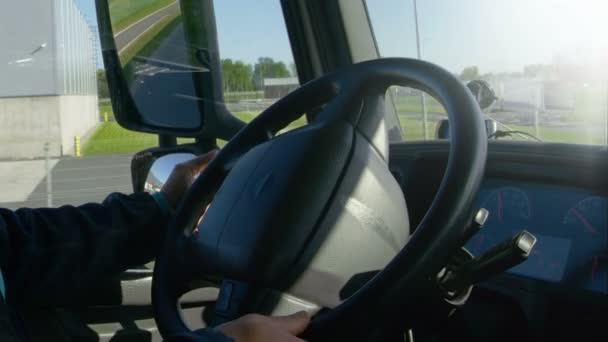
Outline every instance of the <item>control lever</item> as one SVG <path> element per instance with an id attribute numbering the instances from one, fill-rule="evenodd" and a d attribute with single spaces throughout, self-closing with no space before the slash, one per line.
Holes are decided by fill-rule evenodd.
<path id="1" fill-rule="evenodd" d="M 442 288 L 448 292 L 455 292 L 497 275 L 527 260 L 537 240 L 535 236 L 524 230 L 516 235 L 511 239 L 503 242 L 497 245 L 478 257 L 472 259 L 445 273 L 440 282 Z"/>
<path id="2" fill-rule="evenodd" d="M 481 208 L 474 215 L 472 220 L 469 224 L 465 229 L 461 241 L 461 245 L 465 245 L 477 232 L 479 232 L 487 220 L 489 216 L 489 212 L 486 208 Z"/>

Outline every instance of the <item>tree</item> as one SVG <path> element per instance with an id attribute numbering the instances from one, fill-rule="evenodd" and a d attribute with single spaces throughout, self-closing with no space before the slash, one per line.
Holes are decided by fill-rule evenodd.
<path id="1" fill-rule="evenodd" d="M 289 66 L 289 70 L 292 77 L 297 77 L 298 74 L 296 65 L 292 61 Z"/>
<path id="2" fill-rule="evenodd" d="M 253 90 L 252 75 L 252 66 L 238 60 L 234 61 L 231 59 L 224 59 L 222 62 L 223 79 L 224 83 L 224 89 L 226 92 L 243 91 L 249 91 Z"/>
<path id="3" fill-rule="evenodd" d="M 275 61 L 270 57 L 260 57 L 254 67 L 253 74 L 253 82 L 256 89 L 261 89 L 263 86 L 263 80 L 266 78 L 284 78 L 292 76 L 284 63 L 280 61 Z"/>
<path id="4" fill-rule="evenodd" d="M 476 66 L 471 66 L 469 67 L 465 67 L 460 75 L 461 79 L 468 81 L 472 80 L 479 79 L 479 74 L 478 67 Z"/>
<path id="5" fill-rule="evenodd" d="M 101 99 L 105 99 L 110 97 L 109 89 L 106 77 L 105 71 L 103 70 L 97 70 L 96 74 L 97 80 L 98 97 Z"/>

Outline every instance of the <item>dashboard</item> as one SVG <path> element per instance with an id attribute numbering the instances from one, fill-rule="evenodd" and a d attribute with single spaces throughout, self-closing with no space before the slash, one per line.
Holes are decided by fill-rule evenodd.
<path id="1" fill-rule="evenodd" d="M 537 237 L 537 243 L 531 255 L 527 261 L 507 272 L 512 275 L 561 285 L 570 288 L 604 294 L 608 294 L 608 198 L 592 191 L 571 187 L 495 179 L 490 179 L 485 181 L 477 197 L 475 206 L 489 209 L 490 215 L 484 227 L 466 245 L 467 249 L 475 255 L 479 255 L 496 244 L 510 238 L 523 229 L 527 230 Z"/>
<path id="2" fill-rule="evenodd" d="M 468 301 L 453 317 L 451 328 L 446 328 L 445 339 L 476 341 L 608 340 L 606 321 L 608 314 L 608 154 L 608 147 L 525 142 L 489 141 L 486 170 L 481 188 L 476 196 L 475 207 L 484 207 L 490 211 L 490 217 L 480 232 L 467 243 L 467 249 L 477 255 L 524 229 L 534 234 L 538 241 L 530 258 L 519 266 L 477 285 Z M 406 198 L 411 227 L 417 227 L 424 218 L 433 201 L 443 179 L 448 163 L 450 148 L 449 142 L 439 141 L 391 144 L 389 165 Z"/>

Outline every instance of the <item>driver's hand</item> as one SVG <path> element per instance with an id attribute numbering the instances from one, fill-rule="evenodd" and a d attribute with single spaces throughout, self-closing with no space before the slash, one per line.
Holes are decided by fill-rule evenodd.
<path id="1" fill-rule="evenodd" d="M 233 339 L 237 342 L 287 342 L 304 341 L 296 336 L 304 331 L 310 322 L 310 317 L 307 312 L 303 311 L 289 316 L 275 317 L 268 317 L 255 314 L 251 314 L 230 322 L 223 324 L 216 328 L 225 335 Z"/>
<path id="2" fill-rule="evenodd" d="M 197 157 L 189 161 L 176 165 L 165 184 L 162 187 L 161 191 L 173 209 L 175 209 L 185 193 L 193 183 L 199 173 L 210 163 L 219 151 L 215 150 Z"/>

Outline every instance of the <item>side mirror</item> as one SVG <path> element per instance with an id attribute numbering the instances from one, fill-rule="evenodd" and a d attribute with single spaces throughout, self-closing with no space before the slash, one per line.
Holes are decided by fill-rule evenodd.
<path id="1" fill-rule="evenodd" d="M 97 0 L 96 4 L 103 58 L 115 116 L 119 124 L 128 129 L 177 136 L 192 137 L 229 138 L 244 125 L 229 113 L 224 104 L 221 68 L 218 46 L 213 0 L 179 0 L 159 9 L 141 0 L 125 0 L 110 6 L 108 0 Z"/>
<path id="2" fill-rule="evenodd" d="M 148 173 L 143 187 L 145 191 L 150 193 L 159 192 L 176 165 L 190 160 L 196 157 L 195 155 L 190 153 L 175 153 L 165 155 L 155 160 L 152 165 Z"/>
<path id="3" fill-rule="evenodd" d="M 450 132 L 449 121 L 446 119 L 442 119 L 437 123 L 436 132 L 436 139 L 450 139 Z M 485 119 L 485 124 L 487 136 L 490 137 L 496 133 L 498 129 L 498 125 L 496 121 L 491 119 Z"/>
<path id="4" fill-rule="evenodd" d="M 489 83 L 483 80 L 474 80 L 467 83 L 467 87 L 471 92 L 476 99 L 481 109 L 485 110 L 491 107 L 496 101 L 498 99 L 495 94 Z"/>

